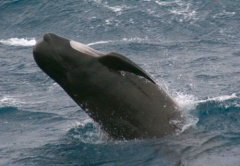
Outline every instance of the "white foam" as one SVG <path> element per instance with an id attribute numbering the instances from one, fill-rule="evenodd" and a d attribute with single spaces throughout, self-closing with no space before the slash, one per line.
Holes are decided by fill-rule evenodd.
<path id="1" fill-rule="evenodd" d="M 231 17 L 235 15 L 237 13 L 235 12 L 230 12 L 223 10 L 222 12 L 217 14 L 213 16 L 214 19 L 217 18 L 227 17 Z"/>
<path id="2" fill-rule="evenodd" d="M 113 11 L 114 12 L 118 13 L 122 11 L 122 10 L 126 8 L 126 6 L 111 6 L 105 5 L 105 7 Z"/>
<path id="3" fill-rule="evenodd" d="M 75 126 L 73 127 L 79 127 L 79 126 L 83 127 L 90 123 L 94 123 L 94 121 L 92 119 L 88 118 L 84 119 L 84 120 L 80 122 L 81 121 L 75 121 Z"/>
<path id="4" fill-rule="evenodd" d="M 26 47 L 33 46 L 37 43 L 36 42 L 35 38 L 8 38 L 10 39 L 0 40 L 0 43 L 4 45 L 15 46 L 22 46 Z"/>
<path id="5" fill-rule="evenodd" d="M 0 98 L 0 106 L 17 106 L 23 104 L 24 104 L 24 102 L 17 99 L 13 97 L 9 96 L 2 96 L 4 97 Z"/>
<path id="6" fill-rule="evenodd" d="M 131 42 L 139 42 L 148 41 L 148 39 L 146 38 L 132 37 L 134 38 L 125 38 L 121 39 L 124 41 Z"/>
<path id="7" fill-rule="evenodd" d="M 190 3 L 188 3 L 182 0 L 166 1 L 157 0 L 154 2 L 160 6 L 167 6 L 169 7 L 168 11 L 172 14 L 176 16 L 178 16 L 178 20 L 181 22 L 186 21 L 196 21 L 197 19 L 197 11 L 193 9 L 192 4 Z"/>
<path id="8" fill-rule="evenodd" d="M 181 125 L 181 131 L 180 129 L 179 133 L 183 132 L 187 129 L 191 127 L 194 127 L 197 123 L 199 119 L 191 114 L 190 115 L 190 111 L 196 108 L 197 102 L 196 104 L 197 98 L 195 96 L 179 92 L 177 93 L 176 94 L 175 101 L 176 101 L 180 108 L 182 115 L 184 118 L 185 119 L 184 124 Z"/>
<path id="9" fill-rule="evenodd" d="M 112 6 L 108 5 L 108 2 L 104 2 L 101 0 L 94 0 L 96 4 L 97 3 L 99 5 L 100 5 L 105 8 L 114 12 L 119 15 L 121 14 L 123 10 L 129 9 L 131 7 L 124 5 L 120 5 Z"/>
<path id="10" fill-rule="evenodd" d="M 220 102 L 232 99 L 238 98 L 236 94 L 234 93 L 230 95 L 225 95 L 216 97 L 208 98 L 204 100 L 199 100 L 198 99 L 197 104 L 202 103 L 208 102 L 211 101 L 215 101 Z"/>
<path id="11" fill-rule="evenodd" d="M 186 20 L 184 21 L 196 20 L 196 14 L 197 14 L 195 10 L 191 9 L 191 8 L 190 4 L 181 4 L 180 3 L 179 8 L 177 8 L 170 10 L 170 13 L 181 16 L 183 18 L 181 19 L 179 20 L 181 21 Z"/>
<path id="12" fill-rule="evenodd" d="M 173 1 L 169 1 L 171 2 L 165 1 L 157 0 L 154 2 L 161 6 L 169 6 L 177 2 Z"/>
<path id="13" fill-rule="evenodd" d="M 69 124 L 68 122 L 68 124 L 64 126 L 63 130 L 66 131 L 68 131 L 72 129 L 73 128 L 83 127 L 89 123 L 94 123 L 92 119 L 88 117 L 83 117 L 86 119 L 81 119 L 80 121 L 78 120 L 71 120 Z"/>
<path id="14" fill-rule="evenodd" d="M 197 99 L 196 97 L 192 95 L 186 94 L 179 92 L 177 92 L 176 95 L 175 100 L 180 107 L 180 108 L 185 109 L 194 109 L 197 103 L 196 104 Z"/>
<path id="15" fill-rule="evenodd" d="M 205 99 L 201 100 L 198 100 L 195 96 L 187 94 L 181 93 L 175 93 L 177 94 L 175 98 L 175 100 L 180 107 L 180 108 L 182 112 L 183 117 L 185 118 L 185 122 L 181 128 L 181 131 L 179 132 L 182 132 L 191 127 L 194 127 L 197 123 L 199 119 L 196 117 L 192 115 L 191 115 L 190 111 L 196 108 L 197 105 L 201 103 L 205 103 L 210 101 L 214 101 L 219 102 L 225 101 L 237 98 L 239 97 L 234 93 L 230 95 L 226 95 L 215 97 Z"/>
<path id="16" fill-rule="evenodd" d="M 100 126 L 97 124 L 95 124 L 93 120 L 89 118 L 87 118 L 81 121 L 77 120 L 78 121 L 74 121 L 72 126 L 69 126 L 68 131 L 74 129 L 78 130 L 80 128 L 84 128 L 86 125 L 91 124 L 95 127 L 94 131 L 86 131 L 84 134 L 80 133 L 76 134 L 76 133 L 72 135 L 72 137 L 80 141 L 85 143 L 96 144 L 100 144 L 106 142 L 107 139 L 108 141 L 108 136 L 105 132 L 101 130 Z"/>
<path id="17" fill-rule="evenodd" d="M 238 98 L 238 96 L 234 93 L 230 95 L 226 95 L 215 97 L 208 98 L 206 99 L 198 100 L 195 96 L 181 93 L 178 92 L 176 97 L 175 98 L 176 101 L 181 108 L 188 109 L 194 109 L 195 107 L 196 106 L 201 103 L 205 103 L 211 101 L 215 101 L 220 102 L 232 99 Z"/>
<path id="18" fill-rule="evenodd" d="M 105 40 L 93 42 L 86 44 L 89 46 L 97 45 L 113 43 L 115 44 L 118 43 L 116 44 L 125 43 L 144 43 L 155 44 L 159 44 L 159 42 L 154 42 L 150 41 L 146 38 L 142 38 L 134 37 L 132 38 L 124 38 L 117 40 Z"/>
<path id="19" fill-rule="evenodd" d="M 22 95 L 9 95 L 1 96 L 0 99 L 0 107 L 10 107 L 8 106 L 13 107 L 26 107 L 38 104 L 42 104 L 44 102 L 39 100 L 37 101 L 29 101 L 29 97 L 30 99 L 32 95 L 30 94 L 24 94 Z M 28 100 L 25 100 L 26 99 Z"/>

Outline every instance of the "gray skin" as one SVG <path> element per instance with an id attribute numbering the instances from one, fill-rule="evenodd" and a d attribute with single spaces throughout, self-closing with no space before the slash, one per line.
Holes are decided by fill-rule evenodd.
<path id="1" fill-rule="evenodd" d="M 105 54 L 97 51 L 87 46 L 82 44 L 76 49 L 76 44 L 71 44 L 72 41 L 50 33 L 44 35 L 43 39 L 37 43 L 33 50 L 34 59 L 40 68 L 48 75 L 59 84 L 78 105 L 93 119 L 112 137 L 116 139 L 123 139 L 146 138 L 161 137 L 176 132 L 177 126 L 171 122 L 175 120 L 180 121 L 181 117 L 176 104 L 167 94 L 163 89 L 159 88 L 152 78 L 142 69 L 133 62 L 120 54 L 114 53 Z"/>

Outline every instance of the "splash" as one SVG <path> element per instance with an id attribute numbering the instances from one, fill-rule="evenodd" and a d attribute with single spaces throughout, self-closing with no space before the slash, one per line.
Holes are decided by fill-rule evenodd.
<path id="1" fill-rule="evenodd" d="M 188 109 L 186 110 L 191 110 L 195 108 L 197 104 L 196 102 L 198 99 L 194 96 L 189 94 L 185 94 L 181 92 L 177 92 L 176 95 L 175 100 L 180 107 L 180 108 L 185 110 Z"/>
<path id="2" fill-rule="evenodd" d="M 198 104 L 204 103 L 212 101 L 221 102 L 229 100 L 238 98 L 238 96 L 234 93 L 230 95 L 226 95 L 214 97 L 209 97 L 206 99 L 200 99 L 202 100 L 196 99 L 198 98 L 192 95 L 184 94 L 180 92 L 179 92 L 175 98 L 176 101 L 181 108 L 190 110 L 195 108 Z"/>
<path id="3" fill-rule="evenodd" d="M 35 38 L 8 38 L 10 39 L 0 40 L 0 44 L 11 46 L 19 46 L 28 47 L 33 46 L 37 43 L 36 42 Z"/>
<path id="4" fill-rule="evenodd" d="M 224 101 L 238 98 L 238 96 L 234 93 L 230 95 L 225 95 L 216 97 L 208 98 L 204 100 L 199 100 L 198 99 L 197 104 L 202 103 L 208 102 L 211 101 L 215 101 L 220 102 Z"/>
<path id="5" fill-rule="evenodd" d="M 81 121 L 75 121 L 75 123 L 72 127 L 72 128 L 68 130 L 68 135 L 67 133 L 68 138 L 69 138 L 76 141 L 91 144 L 101 144 L 105 142 L 109 139 L 107 134 L 103 131 L 101 129 L 99 125 L 95 123 L 94 122 L 92 119 L 88 118 Z"/>
<path id="6" fill-rule="evenodd" d="M 200 100 L 196 97 L 192 95 L 186 94 L 179 92 L 178 92 L 175 98 L 175 100 L 180 107 L 181 113 L 182 111 L 182 115 L 185 119 L 185 122 L 181 128 L 180 134 L 182 132 L 183 132 L 189 128 L 192 127 L 196 126 L 199 120 L 197 117 L 191 114 L 191 110 L 192 112 L 199 104 L 213 101 L 217 102 L 221 102 L 229 100 L 238 98 L 238 96 L 234 93 L 230 95 L 226 95 L 204 99 Z"/>
<path id="7" fill-rule="evenodd" d="M 191 111 L 195 109 L 197 104 L 194 102 L 198 99 L 195 96 L 178 92 L 174 98 L 177 104 L 179 105 L 182 116 L 185 120 L 184 119 L 184 123 L 180 122 L 179 123 L 180 130 L 176 133 L 179 134 L 183 132 L 191 127 L 197 126 L 196 125 L 199 119 L 195 116 L 191 114 Z"/>

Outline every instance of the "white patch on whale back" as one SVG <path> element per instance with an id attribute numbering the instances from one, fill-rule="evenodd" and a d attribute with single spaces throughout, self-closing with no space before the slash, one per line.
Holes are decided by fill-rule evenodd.
<path id="1" fill-rule="evenodd" d="M 79 42 L 78 42 L 71 40 L 70 43 L 71 47 L 76 50 L 80 52 L 94 57 L 98 57 L 102 55 L 104 54 L 100 52 L 91 48 L 92 47 L 89 47 L 86 45 Z"/>

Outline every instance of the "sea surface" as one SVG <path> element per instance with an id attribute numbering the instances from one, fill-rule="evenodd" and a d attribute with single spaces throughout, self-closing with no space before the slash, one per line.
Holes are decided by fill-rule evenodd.
<path id="1" fill-rule="evenodd" d="M 39 1 L 31 0 L 0 0 L 0 166 L 34 166 L 63 165 L 72 166 L 161 166 L 240 166 L 240 4 L 240 0 L 65 0 L 43 0 Z M 187 120 L 180 132 L 163 138 L 127 140 L 120 141 L 109 138 L 93 120 L 87 116 L 79 106 L 63 91 L 61 87 L 39 69 L 33 59 L 32 52 L 33 45 L 48 31 L 86 44 L 103 52 L 117 52 L 126 56 L 138 64 L 152 76 L 174 99 L 180 105 L 182 113 Z"/>

